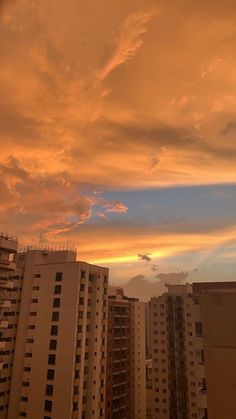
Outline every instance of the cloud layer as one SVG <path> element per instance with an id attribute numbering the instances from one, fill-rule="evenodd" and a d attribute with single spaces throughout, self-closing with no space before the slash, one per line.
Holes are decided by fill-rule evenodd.
<path id="1" fill-rule="evenodd" d="M 182 216 L 175 201 L 170 212 L 160 206 L 158 212 L 160 223 L 152 216 L 157 209 L 145 202 L 146 210 L 139 215 L 134 207 L 139 207 L 142 197 L 133 204 L 118 196 L 119 191 L 166 188 L 191 187 L 198 185 L 234 183 L 236 174 L 236 91 L 235 60 L 236 35 L 235 4 L 232 0 L 197 5 L 195 1 L 168 1 L 157 4 L 155 0 L 143 0 L 111 2 L 107 0 L 89 0 L 85 2 L 74 0 L 10 1 L 0 1 L 0 195 L 0 228 L 20 235 L 23 243 L 42 241 L 46 243 L 57 244 L 70 240 L 77 244 L 81 241 L 81 255 L 92 260 L 137 260 L 149 254 L 153 257 L 209 248 L 232 239 L 235 231 L 235 226 L 231 215 L 222 209 L 222 217 L 210 217 L 206 209 L 198 218 Z M 230 204 L 232 198 L 223 194 L 221 200 Z M 114 191 L 113 197 L 108 197 L 107 191 Z"/>

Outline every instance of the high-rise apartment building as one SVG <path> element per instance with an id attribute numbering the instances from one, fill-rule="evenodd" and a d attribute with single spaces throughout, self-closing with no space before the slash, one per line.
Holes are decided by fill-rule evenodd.
<path id="1" fill-rule="evenodd" d="M 235 305 L 236 307 L 236 283 L 201 283 L 172 286 L 168 286 L 168 292 L 159 297 L 150 299 L 150 319 L 152 342 L 151 346 L 152 350 L 153 374 L 152 384 L 153 398 L 153 419 L 192 419 L 196 418 L 203 419 L 233 419 L 236 411 L 236 372 L 232 366 L 236 364 L 236 340 L 234 330 L 236 322 Z"/>
<path id="2" fill-rule="evenodd" d="M 12 365 L 14 356 L 16 329 L 17 325 L 18 307 L 19 303 L 18 298 L 18 278 L 16 274 L 14 274 L 15 267 L 14 260 L 14 256 L 17 251 L 18 245 L 17 239 L 13 236 L 1 233 L 0 236 L 0 419 L 6 419 L 7 415 L 11 381 Z"/>
<path id="3" fill-rule="evenodd" d="M 108 280 L 108 269 L 91 265 L 84 262 L 76 262 L 76 254 L 72 251 L 28 250 L 27 252 L 17 254 L 15 259 L 19 280 L 19 293 L 20 305 L 12 375 L 10 396 L 8 412 L 8 419 L 16 419 L 23 417 L 33 419 L 96 419 L 105 417 L 106 341 L 107 294 Z"/>
<path id="4" fill-rule="evenodd" d="M 214 283 L 193 283 L 193 289 L 195 317 L 196 351 L 197 353 L 196 366 L 198 390 L 198 404 L 201 412 L 204 418 L 213 419 L 233 419 L 236 415 L 236 334 L 235 330 L 236 324 L 236 282 L 218 282 Z"/>
<path id="5" fill-rule="evenodd" d="M 107 375 L 106 398 L 106 419 L 144 419 L 146 415 L 145 361 L 145 304 L 141 302 L 137 299 L 125 297 L 121 288 L 113 289 L 109 291 L 108 308 L 108 327 L 107 350 Z"/>
<path id="6" fill-rule="evenodd" d="M 195 330 L 195 325 L 198 319 L 195 313 L 194 300 L 191 285 L 188 284 L 184 285 L 168 286 L 168 292 L 159 297 L 151 299 L 150 306 L 150 312 L 152 344 L 153 380 L 153 419 L 182 419 L 205 418 L 205 412 L 206 404 L 201 404 L 200 396 L 204 396 L 204 376 L 198 376 L 198 356 L 203 352 L 203 342 L 198 340 Z"/>

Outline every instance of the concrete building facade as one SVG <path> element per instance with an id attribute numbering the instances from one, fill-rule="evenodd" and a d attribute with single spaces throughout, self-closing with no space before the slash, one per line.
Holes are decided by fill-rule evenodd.
<path id="1" fill-rule="evenodd" d="M 215 283 L 207 283 L 193 284 L 194 305 L 196 312 L 196 335 L 199 341 L 197 362 L 198 370 L 198 404 L 201 409 L 201 414 L 209 419 L 233 419 L 236 414 L 236 334 L 235 330 L 236 320 L 236 282 L 217 282 Z"/>
<path id="2" fill-rule="evenodd" d="M 168 286 L 168 291 L 160 297 L 151 299 L 150 306 L 150 324 L 152 341 L 151 346 L 153 369 L 152 389 L 153 395 L 153 419 L 227 419 L 233 419 L 236 411 L 236 403 L 235 399 L 236 389 L 236 343 L 235 332 L 236 316 L 235 312 L 236 302 L 236 283 L 205 283 Z"/>
<path id="3" fill-rule="evenodd" d="M 38 419 L 96 419 L 105 417 L 106 341 L 107 294 L 108 280 L 108 269 L 91 265 L 84 262 L 76 262 L 76 254 L 71 251 L 30 250 L 16 255 L 16 268 L 21 271 L 22 283 L 21 298 L 12 375 L 12 380 L 8 413 L 8 419 L 16 419 L 23 417 Z"/>
<path id="4" fill-rule="evenodd" d="M 202 336 L 196 334 L 196 324 L 198 324 L 200 313 L 196 312 L 192 289 L 192 285 L 187 284 L 181 285 L 168 286 L 168 292 L 159 297 L 151 299 L 150 305 L 151 311 L 152 356 L 153 366 L 153 419 L 183 419 L 206 418 L 207 409 L 204 385 L 205 381 L 205 373 L 202 369 L 200 363 L 200 355 L 203 354 L 203 345 Z"/>
<path id="5" fill-rule="evenodd" d="M 113 419 L 120 418 L 125 419 L 142 419 L 146 417 L 145 360 L 145 304 L 136 299 L 125 297 L 121 288 L 115 289 L 114 287 L 110 292 L 108 303 L 108 319 L 107 374 L 106 401 L 106 419 Z"/>
<path id="6" fill-rule="evenodd" d="M 6 419 L 8 410 L 10 388 L 11 384 L 11 378 L 13 361 L 15 349 L 15 339 L 18 320 L 20 287 L 19 284 L 21 278 L 16 275 L 15 270 L 14 256 L 17 252 L 18 244 L 17 238 L 8 234 L 0 233 L 0 419 Z"/>

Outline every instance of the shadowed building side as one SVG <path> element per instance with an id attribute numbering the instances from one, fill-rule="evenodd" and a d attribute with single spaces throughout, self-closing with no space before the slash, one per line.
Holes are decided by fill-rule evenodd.
<path id="1" fill-rule="evenodd" d="M 106 419 L 142 419 L 146 417 L 145 361 L 145 304 L 136 299 L 124 296 L 122 288 L 109 288 L 108 309 L 108 328 L 107 351 L 107 373 L 106 396 Z"/>

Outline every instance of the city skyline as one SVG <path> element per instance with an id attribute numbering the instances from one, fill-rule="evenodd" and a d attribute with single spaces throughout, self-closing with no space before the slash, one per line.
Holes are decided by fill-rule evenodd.
<path id="1" fill-rule="evenodd" d="M 236 97 L 234 68 L 235 32 L 234 1 L 196 4 L 193 0 L 163 1 L 143 0 L 111 2 L 107 0 L 79 2 L 71 0 L 33 2 L 28 0 L 13 2 L 2 0 L 0 4 L 0 93 L 0 193 L 2 198 L 0 206 L 0 231 L 11 231 L 19 236 L 22 245 L 76 246 L 79 259 L 111 267 L 114 283 L 122 283 L 134 276 L 142 274 L 150 280 L 156 280 L 156 273 L 203 270 L 203 280 L 211 280 L 217 263 L 226 279 L 235 274 L 235 195 L 235 131 Z M 152 270 L 153 265 L 158 266 L 158 272 Z"/>

